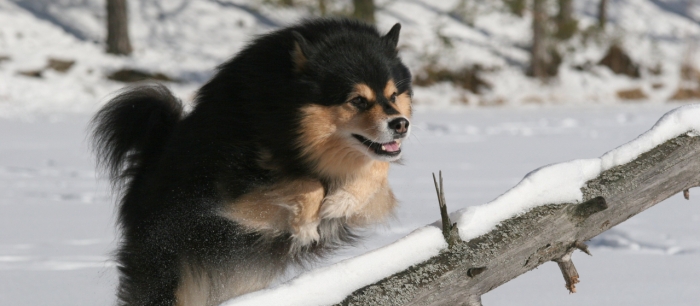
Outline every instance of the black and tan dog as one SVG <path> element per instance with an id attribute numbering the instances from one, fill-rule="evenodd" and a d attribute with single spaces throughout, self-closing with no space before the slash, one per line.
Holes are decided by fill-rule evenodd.
<path id="1" fill-rule="evenodd" d="M 382 221 L 392 212 L 397 203 L 387 182 L 388 164 L 401 158 L 401 142 L 410 133 L 411 97 L 411 74 L 396 54 L 400 25 L 396 25 L 383 36 L 374 27 L 350 20 L 326 19 L 305 22 L 257 38 L 232 59 L 220 67 L 216 75 L 198 91 L 193 110 L 185 115 L 181 103 L 164 86 L 148 85 L 127 89 L 110 101 L 93 119 L 93 141 L 99 160 L 110 172 L 117 189 L 121 190 L 119 215 L 122 237 L 117 256 L 120 278 L 118 296 L 120 305 L 212 305 L 232 297 L 265 287 L 291 264 L 302 264 L 356 239 L 355 229 Z"/>

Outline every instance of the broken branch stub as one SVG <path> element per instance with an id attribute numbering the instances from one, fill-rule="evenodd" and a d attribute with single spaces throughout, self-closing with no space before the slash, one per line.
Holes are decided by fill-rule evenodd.
<path id="1" fill-rule="evenodd" d="M 576 289 L 575 284 L 579 283 L 579 275 L 575 267 L 571 258 L 573 251 L 573 249 L 560 258 L 554 260 L 558 265 L 563 276 L 565 280 L 565 286 L 569 291 L 571 293 L 576 293 Z"/>
<path id="2" fill-rule="evenodd" d="M 577 239 L 569 249 L 562 257 L 556 258 L 554 260 L 557 264 L 565 280 L 565 286 L 570 293 L 576 293 L 576 289 L 575 285 L 580 282 L 579 279 L 579 275 L 573 263 L 572 259 L 572 255 L 574 250 L 578 249 L 590 256 L 591 255 L 586 244 Z"/>
<path id="3" fill-rule="evenodd" d="M 450 247 L 461 241 L 457 228 L 456 223 L 451 223 L 448 212 L 447 211 L 445 198 L 444 193 L 443 180 L 441 171 L 439 171 L 439 185 L 434 173 L 432 174 L 437 194 L 441 217 L 442 223 L 442 229 L 443 237 Z"/>
<path id="4" fill-rule="evenodd" d="M 585 253 L 590 256 L 592 256 L 592 255 L 589 250 L 587 245 L 583 242 L 579 240 L 577 240 L 576 242 L 575 240 L 574 247 Z"/>

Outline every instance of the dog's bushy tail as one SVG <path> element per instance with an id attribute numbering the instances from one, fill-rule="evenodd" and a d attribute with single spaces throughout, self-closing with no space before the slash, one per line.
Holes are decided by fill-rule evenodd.
<path id="1" fill-rule="evenodd" d="M 160 156 L 166 142 L 183 115 L 183 105 L 165 86 L 158 84 L 148 84 L 125 89 L 103 107 L 93 118 L 91 122 L 92 136 L 92 147 L 97 157 L 98 165 L 108 172 L 112 183 L 118 188 L 122 186 L 145 167 Z"/>

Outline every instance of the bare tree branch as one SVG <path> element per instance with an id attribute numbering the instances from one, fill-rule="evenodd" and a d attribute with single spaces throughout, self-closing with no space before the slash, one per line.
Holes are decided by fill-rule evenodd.
<path id="1" fill-rule="evenodd" d="M 571 253 L 576 249 L 589 253 L 584 242 L 675 194 L 700 185 L 700 137 L 683 136 L 671 139 L 628 163 L 605 171 L 582 187 L 584 204 L 560 204 L 539 206 L 522 215 L 504 221 L 489 233 L 465 242 L 459 241 L 433 258 L 356 291 L 337 305 L 481 305 L 481 295 L 546 262 L 553 261 L 558 263 L 564 275 L 567 289 L 574 293 L 579 274 L 571 261 Z M 439 200 L 444 203 L 444 196 Z"/>

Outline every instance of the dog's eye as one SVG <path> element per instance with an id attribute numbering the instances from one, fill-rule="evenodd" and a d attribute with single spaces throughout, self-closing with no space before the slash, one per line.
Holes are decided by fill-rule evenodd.
<path id="1" fill-rule="evenodd" d="M 369 104 L 369 102 L 363 97 L 359 96 L 354 98 L 353 98 L 350 102 L 359 109 L 363 110 L 368 108 Z"/>
<path id="2" fill-rule="evenodd" d="M 397 94 L 396 92 L 392 94 L 389 99 L 390 102 L 394 103 L 396 102 Z"/>

